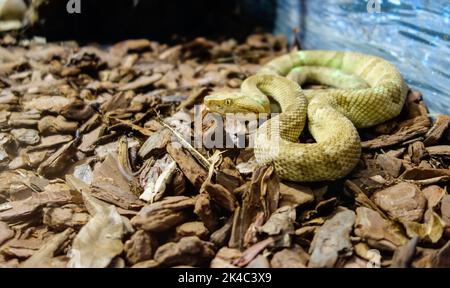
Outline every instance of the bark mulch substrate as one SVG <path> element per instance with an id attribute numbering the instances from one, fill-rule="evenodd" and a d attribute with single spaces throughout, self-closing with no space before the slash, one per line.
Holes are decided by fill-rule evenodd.
<path id="1" fill-rule="evenodd" d="M 169 267 L 180 266 L 227 267 L 450 267 L 450 196 L 447 191 L 450 175 L 449 116 L 441 115 L 431 120 L 419 92 L 410 91 L 403 113 L 398 118 L 360 133 L 364 152 L 357 168 L 343 180 L 325 183 L 304 184 L 280 182 L 272 166 L 257 167 L 251 149 L 196 149 L 186 144 L 183 149 L 171 140 L 182 132 L 192 133 L 192 121 L 196 106 L 213 89 L 226 87 L 236 89 L 246 77 L 255 73 L 261 64 L 288 51 L 286 39 L 269 35 L 251 35 L 244 44 L 230 39 L 219 43 L 200 38 L 173 47 L 145 40 L 124 41 L 106 49 L 93 46 L 80 47 L 75 43 L 47 44 L 43 39 L 19 40 L 7 35 L 1 39 L 0 56 L 0 267 Z M 199 129 L 207 130 L 212 127 L 208 121 Z M 203 109 L 201 116 L 208 115 Z"/>

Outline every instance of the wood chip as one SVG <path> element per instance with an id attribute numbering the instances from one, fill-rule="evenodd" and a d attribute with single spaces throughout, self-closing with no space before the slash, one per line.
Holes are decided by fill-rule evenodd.
<path id="1" fill-rule="evenodd" d="M 403 164 L 402 160 L 395 157 L 390 156 L 387 154 L 381 154 L 377 156 L 377 161 L 381 168 L 387 172 L 387 173 L 393 177 L 398 177 L 400 174 Z"/>
<path id="2" fill-rule="evenodd" d="M 162 78 L 162 74 L 154 74 L 151 76 L 143 76 L 139 78 L 134 81 L 120 87 L 119 89 L 120 91 L 133 90 L 146 87 L 154 83 Z"/>
<path id="3" fill-rule="evenodd" d="M 189 210 L 193 210 L 195 203 L 195 199 L 183 196 L 176 196 L 172 197 L 167 197 L 160 201 L 146 206 L 140 210 L 140 212 L 130 221 L 134 226 L 146 231 L 153 232 L 165 231 L 183 222 L 188 219 L 189 213 L 188 215 Z"/>
<path id="4" fill-rule="evenodd" d="M 430 125 L 430 121 L 427 116 L 420 116 L 404 122 L 403 122 L 395 133 L 391 135 L 382 135 L 377 138 L 360 143 L 364 149 L 377 149 L 392 146 L 411 139 L 417 136 L 427 133 L 428 129 Z"/>
<path id="5" fill-rule="evenodd" d="M 450 145 L 440 145 L 436 146 L 431 146 L 426 148 L 426 151 L 432 156 L 443 156 L 450 157 Z"/>
<path id="6" fill-rule="evenodd" d="M 338 259 L 338 255 L 351 255 L 352 247 L 349 237 L 356 217 L 354 212 L 349 210 L 345 210 L 340 212 L 339 212 L 330 219 L 326 221 L 324 225 L 316 231 L 313 241 L 310 248 L 311 253 L 311 257 L 308 264 L 308 267 L 315 268 L 329 268 L 333 267 Z"/>
<path id="7" fill-rule="evenodd" d="M 163 245 L 158 248 L 155 254 L 154 259 L 158 262 L 163 266 L 175 266 L 180 265 L 199 266 L 203 265 L 208 262 L 214 257 L 215 253 L 213 249 L 213 244 L 209 242 L 203 241 L 194 236 L 182 238 L 179 242 L 175 243 L 168 243 Z"/>
<path id="8" fill-rule="evenodd" d="M 376 192 L 373 196 L 374 203 L 376 203 L 382 210 L 386 212 L 389 217 L 394 220 L 394 219 L 419 222 L 422 218 L 426 208 L 427 201 L 420 189 L 416 185 L 408 183 L 400 183 L 398 184 L 383 190 Z"/>
<path id="9" fill-rule="evenodd" d="M 195 187 L 200 188 L 203 183 L 207 178 L 207 174 L 203 167 L 191 156 L 181 147 L 176 148 L 174 144 L 169 144 L 167 147 L 167 151 L 174 160 L 178 165 L 186 177 Z"/>
<path id="10" fill-rule="evenodd" d="M 444 133 L 447 129 L 450 123 L 450 116 L 446 115 L 439 115 L 431 128 L 426 135 L 426 137 L 424 141 L 425 146 L 429 146 L 434 145 L 439 141 L 444 134 Z"/>

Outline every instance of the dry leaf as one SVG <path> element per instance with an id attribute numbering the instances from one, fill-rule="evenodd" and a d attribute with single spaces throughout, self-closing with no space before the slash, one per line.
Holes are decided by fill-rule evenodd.
<path id="1" fill-rule="evenodd" d="M 407 234 L 411 237 L 418 236 L 421 240 L 428 241 L 432 243 L 435 243 L 440 240 L 443 234 L 445 226 L 446 226 L 442 219 L 436 213 L 431 210 L 427 210 L 425 214 L 425 221 L 423 224 L 415 222 L 403 221 L 402 222 L 406 230 Z"/>
<path id="2" fill-rule="evenodd" d="M 70 260 L 67 267 L 76 268 L 103 268 L 108 266 L 113 258 L 123 252 L 123 247 L 122 238 L 125 232 L 123 220 L 113 205 L 109 205 L 93 197 L 85 192 L 82 193 L 86 205 L 92 217 L 89 221 L 78 233 L 75 237 L 69 254 Z"/>

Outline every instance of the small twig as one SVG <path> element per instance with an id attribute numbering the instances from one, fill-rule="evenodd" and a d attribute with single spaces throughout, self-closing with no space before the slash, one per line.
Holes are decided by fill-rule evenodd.
<path id="1" fill-rule="evenodd" d="M 216 170 L 216 165 L 218 165 L 222 160 L 221 155 L 225 152 L 220 152 L 216 150 L 214 154 L 209 158 L 209 160 L 211 163 L 211 165 L 209 166 L 207 178 L 203 183 L 199 191 L 201 191 L 198 193 L 203 193 L 205 190 L 205 185 L 208 183 L 210 183 L 211 179 L 214 174 Z"/>
<path id="2" fill-rule="evenodd" d="M 210 161 L 206 158 L 189 143 L 185 140 L 181 134 L 174 129 L 168 124 L 157 114 L 156 116 L 156 120 L 162 125 L 171 131 L 177 138 L 180 142 L 182 146 L 188 150 L 199 162 L 207 171 L 211 165 Z"/>

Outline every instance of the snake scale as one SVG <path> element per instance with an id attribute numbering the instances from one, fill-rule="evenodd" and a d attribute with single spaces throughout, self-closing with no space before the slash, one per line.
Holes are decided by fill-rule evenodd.
<path id="1" fill-rule="evenodd" d="M 278 175 L 285 180 L 301 182 L 307 182 L 339 179 L 348 174 L 358 163 L 361 153 L 361 144 L 357 128 L 366 128 L 382 123 L 398 115 L 403 107 L 408 89 L 402 76 L 393 64 L 379 57 L 351 52 L 310 50 L 292 52 L 274 59 L 262 67 L 257 74 L 249 77 L 243 81 L 239 92 L 229 91 L 218 91 L 205 97 L 204 102 L 210 111 L 222 114 L 233 113 L 269 113 L 271 108 L 270 98 L 277 103 L 281 109 L 281 113 L 265 122 L 257 129 L 254 146 L 256 160 L 260 163 L 273 162 Z M 316 143 L 297 143 L 307 121 L 310 132 Z M 312 89 L 302 90 L 300 86 L 306 83 L 320 84 L 330 87 L 325 89 Z"/>

